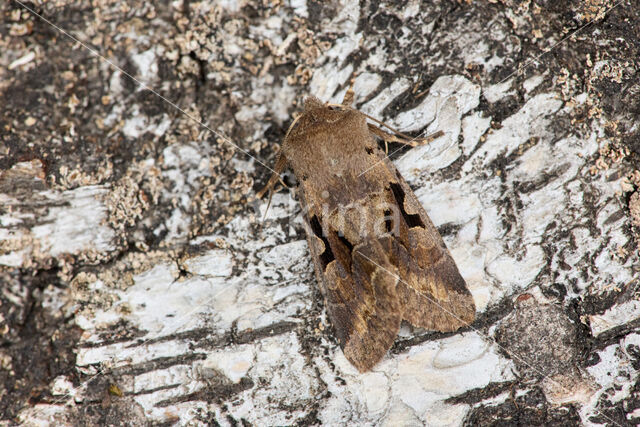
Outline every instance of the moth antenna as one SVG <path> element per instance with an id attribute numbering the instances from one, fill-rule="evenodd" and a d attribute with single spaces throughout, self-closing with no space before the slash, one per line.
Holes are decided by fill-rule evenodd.
<path id="1" fill-rule="evenodd" d="M 395 142 L 414 147 L 419 145 L 428 143 L 441 136 L 444 135 L 444 131 L 438 131 L 432 134 L 425 137 L 417 138 L 412 138 L 401 133 L 399 138 L 399 136 L 385 131 L 377 126 L 373 124 L 368 124 L 369 130 L 375 135 L 379 137 L 384 140 L 385 144 L 385 151 L 388 152 L 388 142 Z"/>

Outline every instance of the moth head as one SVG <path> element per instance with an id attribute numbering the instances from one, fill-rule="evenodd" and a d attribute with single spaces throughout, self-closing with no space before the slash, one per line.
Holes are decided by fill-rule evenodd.
<path id="1" fill-rule="evenodd" d="M 349 129 L 349 123 L 345 124 L 345 120 L 351 121 L 353 112 L 351 108 L 340 108 L 340 104 L 332 104 L 326 103 L 313 96 L 308 96 L 304 101 L 304 106 L 302 111 L 294 120 L 287 131 L 281 148 L 284 155 L 291 161 L 295 162 L 294 158 L 303 158 L 316 157 L 318 151 L 323 149 L 317 145 L 327 143 L 322 141 L 332 140 L 326 135 L 334 135 L 342 129 Z"/>
<path id="2" fill-rule="evenodd" d="M 314 96 L 308 96 L 304 101 L 303 111 L 297 115 L 289 127 L 285 136 L 285 143 L 283 147 L 284 149 L 288 142 L 290 142 L 290 137 L 294 137 L 309 130 L 309 128 L 322 121 L 323 117 L 323 113 L 327 111 L 328 109 L 324 103 Z"/>
<path id="3" fill-rule="evenodd" d="M 326 108 L 325 104 L 321 100 L 316 97 L 312 95 L 310 95 L 305 99 L 304 104 L 304 111 L 307 112 L 317 109 L 322 109 Z"/>

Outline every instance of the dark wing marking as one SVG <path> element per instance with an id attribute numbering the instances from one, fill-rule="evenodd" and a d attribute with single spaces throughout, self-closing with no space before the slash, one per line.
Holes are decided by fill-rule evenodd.
<path id="1" fill-rule="evenodd" d="M 327 226 L 325 235 L 317 217 L 313 216 L 308 223 L 311 250 L 315 257 L 323 262 L 318 276 L 322 278 L 322 286 L 328 314 L 344 353 L 348 360 L 362 372 L 368 371 L 382 359 L 393 343 L 398 332 L 402 318 L 402 311 L 397 292 L 398 277 L 396 268 L 390 262 L 381 244 L 376 240 L 354 246 L 345 238 Z"/>
<path id="2" fill-rule="evenodd" d="M 398 286 L 398 294 L 404 311 L 403 318 L 415 326 L 440 331 L 454 331 L 473 322 L 475 315 L 475 303 L 455 263 L 438 232 L 406 182 L 390 161 L 385 162 L 398 181 L 390 184 L 390 191 L 402 214 L 402 218 L 397 237 L 387 249 L 393 254 L 393 263 L 397 268 L 401 280 Z"/>
<path id="3" fill-rule="evenodd" d="M 328 315 L 347 359 L 362 372 L 369 370 L 382 359 L 393 343 L 403 319 L 416 326 L 444 332 L 454 331 L 471 323 L 475 316 L 475 303 L 442 239 L 408 185 L 391 164 L 387 162 L 391 173 L 385 192 L 370 193 L 367 206 L 374 205 L 363 212 L 360 220 L 370 223 L 375 215 L 381 216 L 381 231 L 371 228 L 363 241 L 349 240 L 348 236 L 357 236 L 357 218 L 344 217 L 344 221 L 324 221 L 315 215 L 306 221 L 310 247 L 316 263 L 316 270 L 326 302 Z M 398 215 L 390 215 L 389 205 L 393 206 Z M 332 228 L 334 223 L 341 226 L 340 232 Z M 378 205 L 388 206 L 379 209 Z"/>

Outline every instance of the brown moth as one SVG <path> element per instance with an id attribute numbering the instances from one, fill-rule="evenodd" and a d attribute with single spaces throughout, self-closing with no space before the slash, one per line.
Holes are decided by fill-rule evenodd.
<path id="1" fill-rule="evenodd" d="M 288 166 L 292 169 L 298 181 L 308 242 L 329 317 L 346 358 L 361 372 L 368 371 L 382 359 L 393 343 L 403 319 L 415 326 L 443 332 L 454 331 L 471 323 L 475 316 L 475 304 L 463 278 L 438 232 L 408 185 L 373 137 L 414 145 L 406 136 L 397 132 L 393 135 L 366 121 L 367 116 L 351 107 L 353 92 L 350 88 L 341 104 L 324 104 L 313 96 L 306 99 L 303 112 L 292 124 L 286 134 L 272 177 L 258 196 L 262 197 L 279 179 L 279 174 Z"/>

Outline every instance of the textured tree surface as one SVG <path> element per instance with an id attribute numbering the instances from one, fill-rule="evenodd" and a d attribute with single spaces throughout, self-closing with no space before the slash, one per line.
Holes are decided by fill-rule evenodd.
<path id="1" fill-rule="evenodd" d="M 640 422 L 640 319 L 638 239 L 640 227 L 640 10 L 634 1 L 512 2 L 396 2 L 356 1 L 230 2 L 56 1 L 23 3 L 7 0 L 0 7 L 0 420 L 11 423 L 122 424 L 295 424 L 466 425 L 506 423 L 634 425 Z M 391 157 L 441 233 L 473 295 L 478 315 L 472 326 L 453 333 L 436 333 L 404 325 L 390 352 L 372 371 L 361 375 L 342 355 L 317 286 L 293 189 L 276 193 L 267 212 L 267 200 L 255 200 L 255 191 L 266 184 L 279 144 L 306 94 L 337 103 L 355 74 L 356 108 L 414 135 L 442 130 L 446 136 L 414 149 L 390 145 Z"/>

